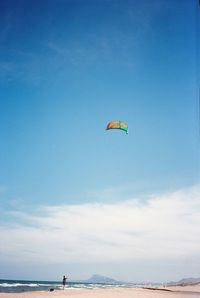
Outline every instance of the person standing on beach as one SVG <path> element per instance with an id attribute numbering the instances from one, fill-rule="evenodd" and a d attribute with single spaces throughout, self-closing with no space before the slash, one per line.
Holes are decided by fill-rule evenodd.
<path id="1" fill-rule="evenodd" d="M 64 274 L 63 279 L 63 290 L 64 290 L 66 283 L 67 278 Z"/>

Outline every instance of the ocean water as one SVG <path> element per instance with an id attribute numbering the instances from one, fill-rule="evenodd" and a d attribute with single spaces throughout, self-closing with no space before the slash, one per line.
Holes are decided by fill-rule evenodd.
<path id="1" fill-rule="evenodd" d="M 57 290 L 61 290 L 63 289 L 62 282 L 50 281 L 38 281 L 16 280 L 0 280 L 0 292 L 9 292 L 13 293 L 31 291 L 49 291 L 52 289 Z M 66 287 L 65 285 L 65 290 L 74 289 L 93 289 L 98 288 L 129 287 L 142 287 L 142 285 L 129 284 L 127 283 L 113 284 L 97 283 L 99 284 L 94 283 L 74 282 L 67 282 Z"/>

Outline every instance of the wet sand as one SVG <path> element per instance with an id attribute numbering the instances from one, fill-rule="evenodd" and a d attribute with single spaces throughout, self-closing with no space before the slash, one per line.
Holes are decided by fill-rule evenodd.
<path id="1" fill-rule="evenodd" d="M 0 298 L 60 298 L 137 298 L 196 298 L 200 298 L 200 285 L 196 285 L 192 286 L 179 286 L 160 288 L 128 288 L 94 289 L 77 289 L 55 290 L 51 292 L 49 291 L 37 291 L 18 293 L 0 293 Z"/>

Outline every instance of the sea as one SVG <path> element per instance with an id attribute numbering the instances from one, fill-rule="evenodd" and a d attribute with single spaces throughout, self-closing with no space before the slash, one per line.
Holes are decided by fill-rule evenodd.
<path id="1" fill-rule="evenodd" d="M 0 293 L 4 292 L 5 293 L 15 293 L 31 291 L 46 291 L 63 290 L 62 282 L 54 281 L 43 281 L 15 280 L 0 280 Z M 74 289 L 86 289 L 107 288 L 122 288 L 141 287 L 145 285 L 139 285 L 128 283 L 111 284 L 105 283 L 95 283 L 68 281 L 65 287 L 65 290 Z"/>

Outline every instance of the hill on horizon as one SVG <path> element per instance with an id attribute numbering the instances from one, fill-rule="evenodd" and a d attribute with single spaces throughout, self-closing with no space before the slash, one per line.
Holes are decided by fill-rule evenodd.
<path id="1" fill-rule="evenodd" d="M 109 277 L 100 275 L 98 274 L 93 274 L 90 278 L 84 281 L 84 282 L 89 283 L 98 283 L 111 284 L 115 284 L 130 283 L 131 282 L 124 281 L 119 281 Z M 191 277 L 189 278 L 184 278 L 178 281 L 174 281 L 168 282 L 165 284 L 168 286 L 173 286 L 182 285 L 182 286 L 198 284 L 200 283 L 200 276 L 199 278 L 195 278 Z M 152 283 L 152 284 L 156 283 L 157 285 L 157 282 L 153 282 L 146 282 L 148 283 Z M 132 282 L 131 283 L 135 284 L 136 283 Z"/>
<path id="2" fill-rule="evenodd" d="M 99 283 L 114 284 L 123 283 L 120 281 L 118 281 L 112 278 L 96 274 L 93 275 L 88 279 L 84 281 L 88 283 Z"/>
<path id="3" fill-rule="evenodd" d="M 195 278 L 189 277 L 191 278 L 184 278 L 176 282 L 171 282 L 167 283 L 167 285 L 172 286 L 180 285 L 184 286 L 189 285 L 199 284 L 200 282 L 200 278 Z"/>

